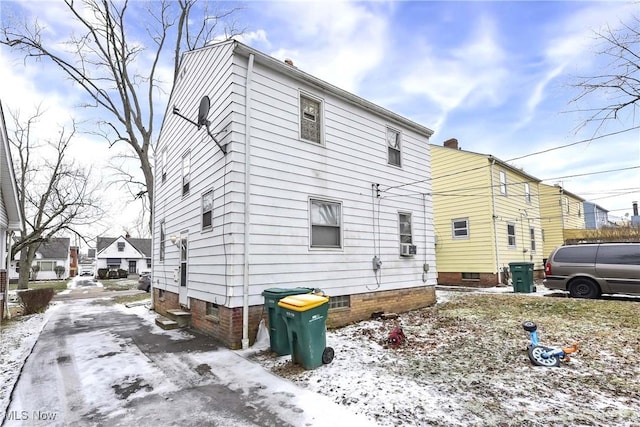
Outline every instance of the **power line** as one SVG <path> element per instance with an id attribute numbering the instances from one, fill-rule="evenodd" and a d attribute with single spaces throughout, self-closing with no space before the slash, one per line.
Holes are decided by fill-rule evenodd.
<path id="1" fill-rule="evenodd" d="M 512 158 L 501 162 L 506 163 L 541 154 L 585 143 L 591 142 L 595 140 L 617 135 L 634 130 L 640 129 L 640 126 L 636 126 L 631 128 L 598 136 L 551 148 L 531 153 L 521 156 Z M 410 185 L 422 183 L 456 175 L 481 169 L 491 166 L 490 164 L 480 166 L 455 172 L 439 176 L 427 178 L 393 186 L 389 186 L 385 191 L 394 188 L 399 188 Z M 475 153 L 488 158 L 490 155 Z M 576 175 L 574 176 L 567 176 L 569 177 L 582 176 L 580 175 Z M 557 178 L 545 179 L 548 180 L 556 179 Z M 543 178 L 541 181 L 546 181 Z"/>

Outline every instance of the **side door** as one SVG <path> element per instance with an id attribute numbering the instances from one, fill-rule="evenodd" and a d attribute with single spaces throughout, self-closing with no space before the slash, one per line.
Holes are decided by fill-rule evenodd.
<path id="1" fill-rule="evenodd" d="M 188 248 L 188 236 L 186 232 L 180 234 L 180 262 L 179 269 L 180 273 L 179 282 L 179 304 L 189 307 L 188 294 Z"/>
<path id="2" fill-rule="evenodd" d="M 599 245 L 596 261 L 596 269 L 598 274 L 609 286 L 610 292 L 615 293 L 640 294 L 640 244 L 620 244 L 604 245 Z"/>

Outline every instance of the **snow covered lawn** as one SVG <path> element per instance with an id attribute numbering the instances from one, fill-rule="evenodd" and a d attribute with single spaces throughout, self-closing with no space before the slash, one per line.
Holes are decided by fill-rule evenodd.
<path id="1" fill-rule="evenodd" d="M 251 358 L 274 372 L 375 420 L 381 425 L 600 425 L 637 426 L 640 418 L 640 301 L 579 300 L 518 294 L 438 292 L 438 300 L 446 301 L 433 307 L 404 314 L 393 320 L 371 320 L 328 332 L 327 344 L 335 349 L 336 355 L 332 363 L 311 371 L 306 371 L 290 362 L 290 356 L 278 357 L 268 351 L 254 354 Z M 556 368 L 531 366 L 526 350 L 528 335 L 521 326 L 523 320 L 534 320 L 538 325 L 541 344 L 565 347 L 577 341 L 581 349 L 570 361 Z M 386 342 L 389 333 L 397 324 L 403 328 L 408 341 L 399 348 L 390 347 Z"/>

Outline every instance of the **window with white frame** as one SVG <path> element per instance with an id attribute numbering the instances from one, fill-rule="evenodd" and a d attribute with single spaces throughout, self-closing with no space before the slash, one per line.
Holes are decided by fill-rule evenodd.
<path id="1" fill-rule="evenodd" d="M 320 144 L 322 142 L 321 135 L 321 108 L 322 106 L 321 101 L 302 94 L 300 96 L 300 129 L 302 139 Z"/>
<path id="2" fill-rule="evenodd" d="M 37 261 L 36 264 L 38 267 L 40 272 L 49 272 L 54 271 L 55 265 L 56 267 L 56 262 L 54 261 Z"/>
<path id="3" fill-rule="evenodd" d="M 401 133 L 398 131 L 387 127 L 386 132 L 386 136 L 388 152 L 388 164 L 400 167 L 401 165 Z"/>
<path id="4" fill-rule="evenodd" d="M 191 165 L 190 158 L 190 151 L 187 151 L 182 158 L 182 194 L 185 195 L 189 193 L 190 183 L 190 169 Z"/>
<path id="5" fill-rule="evenodd" d="M 165 222 L 161 220 L 160 225 L 160 247 L 159 260 L 162 261 L 165 259 L 165 251 L 166 239 L 165 226 Z"/>
<path id="6" fill-rule="evenodd" d="M 516 228 L 515 224 L 511 223 L 507 223 L 507 228 L 508 246 L 511 247 L 516 247 Z"/>
<path id="7" fill-rule="evenodd" d="M 410 213 L 399 213 L 399 229 L 400 243 L 412 244 L 412 217 Z"/>
<path id="8" fill-rule="evenodd" d="M 125 248 L 125 242 L 118 242 L 117 245 L 117 249 L 119 252 L 123 252 Z"/>
<path id="9" fill-rule="evenodd" d="M 535 229 L 536 228 L 532 227 L 531 226 L 530 231 L 531 250 L 533 252 L 537 251 L 536 250 L 536 246 Z"/>
<path id="10" fill-rule="evenodd" d="M 161 182 L 164 183 L 166 179 L 167 171 L 167 150 L 163 148 L 161 155 L 161 163 L 160 167 L 161 175 Z"/>
<path id="11" fill-rule="evenodd" d="M 212 225 L 213 201 L 213 190 L 207 191 L 202 197 L 202 228 L 204 229 L 213 227 Z"/>
<path id="12" fill-rule="evenodd" d="M 341 248 L 341 204 L 337 202 L 332 202 L 324 200 L 310 199 L 311 244 L 311 248 Z"/>
<path id="13" fill-rule="evenodd" d="M 570 213 L 570 203 L 568 197 L 564 197 L 564 202 L 567 215 L 568 214 Z"/>
<path id="14" fill-rule="evenodd" d="M 499 171 L 500 189 L 500 193 L 503 195 L 507 195 L 507 183 L 506 172 L 504 171 Z"/>
<path id="15" fill-rule="evenodd" d="M 459 219 L 452 219 L 452 235 L 453 239 L 469 239 L 469 223 L 468 218 L 461 218 Z"/>
<path id="16" fill-rule="evenodd" d="M 528 183 L 524 183 L 524 189 L 525 201 L 530 204 L 531 202 L 530 184 Z"/>

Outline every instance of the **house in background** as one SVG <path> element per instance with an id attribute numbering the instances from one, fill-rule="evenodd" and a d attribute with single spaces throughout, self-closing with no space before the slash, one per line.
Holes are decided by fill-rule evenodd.
<path id="1" fill-rule="evenodd" d="M 158 142 L 154 191 L 153 280 L 155 310 L 160 313 L 177 308 L 191 311 L 191 326 L 211 334 L 231 348 L 246 347 L 253 341 L 264 312 L 262 292 L 269 288 L 318 287 L 330 296 L 328 326 L 338 326 L 370 317 L 373 312 L 399 312 L 434 304 L 436 276 L 428 142 L 433 131 L 306 73 L 287 62 L 279 61 L 232 39 L 184 54 Z"/>
<path id="2" fill-rule="evenodd" d="M 584 201 L 583 204 L 584 211 L 585 229 L 599 229 L 605 226 L 609 226 L 608 211 L 600 206 L 592 202 Z"/>
<path id="3" fill-rule="evenodd" d="M 132 238 L 128 235 L 116 237 L 97 237 L 96 246 L 96 258 L 95 265 L 96 271 L 105 268 L 112 270 L 116 270 L 120 269 L 125 270 L 130 274 L 139 274 L 151 271 L 151 239 L 137 238 Z"/>
<path id="4" fill-rule="evenodd" d="M 36 265 L 38 269 L 37 273 L 31 273 L 31 280 L 51 280 L 64 279 L 70 277 L 71 253 L 70 238 L 51 238 L 42 242 L 36 251 L 35 258 L 32 263 L 32 267 Z M 24 267 L 19 264 L 20 253 L 18 253 L 12 263 L 12 267 L 10 271 L 10 280 L 17 280 L 19 277 L 19 269 Z M 56 271 L 63 268 L 61 275 Z"/>
<path id="5" fill-rule="evenodd" d="M 585 229 L 585 219 L 583 209 L 585 200 L 579 196 L 568 191 L 559 185 L 552 185 L 540 184 L 540 214 L 542 225 L 544 232 L 544 256 L 545 260 L 557 246 L 563 245 L 568 236 L 565 236 L 567 230 L 581 230 Z"/>
<path id="6" fill-rule="evenodd" d="M 10 251 L 10 245 L 13 240 L 12 235 L 22 229 L 22 218 L 19 205 L 15 173 L 11 156 L 5 120 L 1 101 L 0 104 L 0 322 L 5 316 L 8 299 L 8 256 L 7 251 Z"/>
<path id="7" fill-rule="evenodd" d="M 540 180 L 492 156 L 461 150 L 456 139 L 444 141 L 444 146 L 430 145 L 434 215 L 436 238 L 436 262 L 438 269 L 438 284 L 492 287 L 504 281 L 502 273 L 513 262 L 532 262 L 539 276 L 544 272 L 542 234 L 540 216 L 539 190 Z"/>

